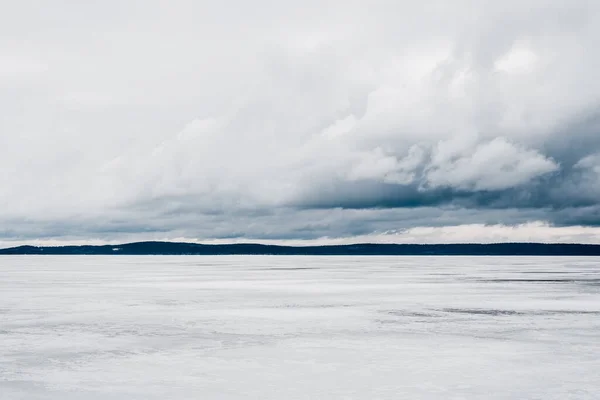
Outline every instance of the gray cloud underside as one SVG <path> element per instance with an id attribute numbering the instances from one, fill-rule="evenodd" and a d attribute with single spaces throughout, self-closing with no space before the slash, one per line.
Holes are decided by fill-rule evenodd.
<path id="1" fill-rule="evenodd" d="M 80 3 L 0 2 L 0 240 L 156 237 L 290 239 L 360 236 L 419 227 L 469 224 L 517 224 L 541 220 L 557 226 L 599 226 L 600 218 L 600 3 L 592 1 L 465 1 L 406 2 L 303 2 L 301 6 L 289 3 L 226 1 L 221 5 L 193 1 Z"/>

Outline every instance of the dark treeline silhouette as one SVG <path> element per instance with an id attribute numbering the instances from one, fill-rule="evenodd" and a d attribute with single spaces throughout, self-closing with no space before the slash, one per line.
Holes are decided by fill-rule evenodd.
<path id="1" fill-rule="evenodd" d="M 159 242 L 138 242 L 118 245 L 80 246 L 50 246 L 46 247 L 32 246 L 22 246 L 4 249 L 0 249 L 0 254 L 11 255 L 139 255 L 440 255 L 503 256 L 600 256 L 600 245 L 576 244 L 511 243 L 485 244 L 361 244 L 314 246 L 288 246 L 253 244 L 206 244 Z"/>

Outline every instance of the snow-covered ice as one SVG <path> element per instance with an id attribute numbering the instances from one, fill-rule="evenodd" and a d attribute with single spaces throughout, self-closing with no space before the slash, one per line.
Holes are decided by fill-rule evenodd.
<path id="1" fill-rule="evenodd" d="M 146 399 L 600 399 L 600 258 L 423 257 L 125 256 L 1 256 L 0 261 L 0 400 Z"/>

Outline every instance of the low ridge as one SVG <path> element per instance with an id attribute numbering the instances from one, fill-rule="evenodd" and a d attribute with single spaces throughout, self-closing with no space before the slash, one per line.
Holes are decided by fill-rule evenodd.
<path id="1" fill-rule="evenodd" d="M 240 244 L 204 244 L 173 242 L 155 242 L 140 242 L 112 245 L 54 246 L 22 246 L 0 249 L 0 255 L 162 255 L 408 255 L 417 255 L 512 256 L 600 256 L 600 245 L 590 244 L 566 244 L 520 243 L 471 244 L 381 244 L 365 243 L 342 245 L 302 246 L 289 246 L 246 243 Z"/>

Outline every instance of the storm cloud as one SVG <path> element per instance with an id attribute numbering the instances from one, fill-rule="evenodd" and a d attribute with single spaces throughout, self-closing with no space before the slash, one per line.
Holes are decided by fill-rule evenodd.
<path id="1" fill-rule="evenodd" d="M 243 2 L 161 1 L 47 2 L 27 1 L 0 4 L 0 243 L 43 241 L 108 241 L 149 239 L 294 241 L 310 240 L 437 241 L 519 240 L 600 241 L 600 56 L 600 3 L 593 1 L 372 1 Z"/>

